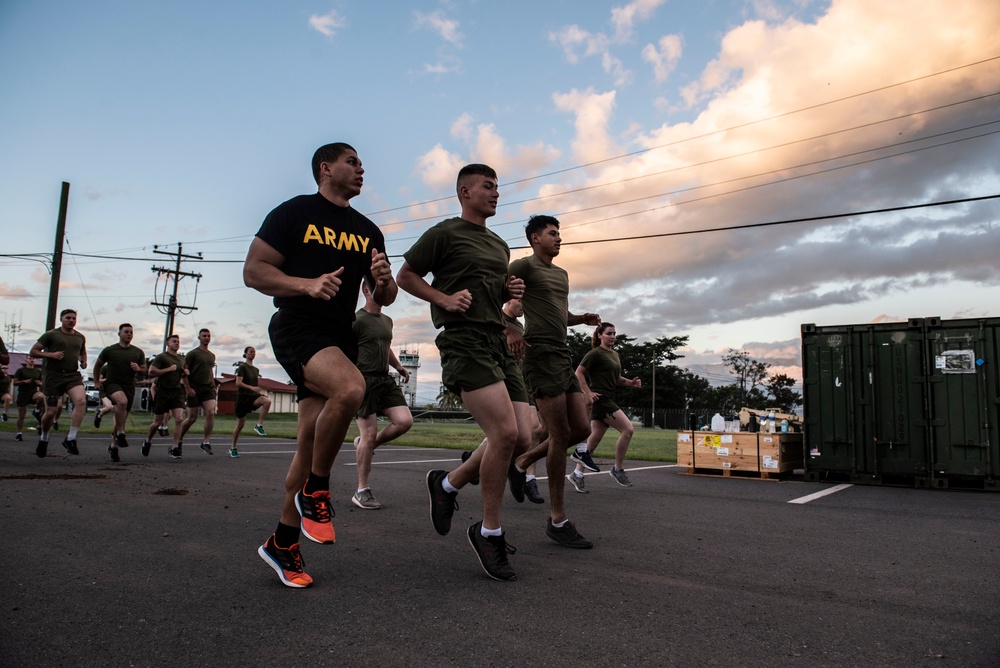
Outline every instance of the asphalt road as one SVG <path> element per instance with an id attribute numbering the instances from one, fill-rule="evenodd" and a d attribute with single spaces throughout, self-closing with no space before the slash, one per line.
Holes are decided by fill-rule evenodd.
<path id="1" fill-rule="evenodd" d="M 168 458 L 163 438 L 146 460 L 134 441 L 117 465 L 107 460 L 106 437 L 81 436 L 79 457 L 69 457 L 54 440 L 47 459 L 35 458 L 34 442 L 18 443 L 0 434 L 0 508 L 7 545 L 1 552 L 0 666 L 321 666 L 667 666 L 1000 666 L 1000 498 L 999 494 L 693 477 L 664 464 L 630 463 L 633 488 L 620 488 L 606 472 L 587 477 L 588 495 L 568 491 L 569 515 L 596 548 L 583 552 L 559 547 L 543 535 L 548 505 L 505 503 L 504 524 L 518 580 L 498 583 L 484 575 L 464 535 L 467 526 L 481 517 L 477 487 L 463 489 L 451 534 L 441 538 L 430 525 L 424 479 L 427 469 L 457 466 L 458 451 L 384 447 L 378 451 L 371 484 L 384 509 L 363 512 L 348 500 L 356 484 L 351 445 L 345 445 L 332 476 L 338 541 L 332 546 L 304 544 L 303 555 L 316 584 L 306 591 L 285 588 L 255 552 L 275 525 L 292 443 L 244 434 L 239 459 L 226 457 L 219 438 L 212 458 L 188 444 L 183 461 Z M 836 491 L 806 503 L 789 503 L 825 489 Z"/>

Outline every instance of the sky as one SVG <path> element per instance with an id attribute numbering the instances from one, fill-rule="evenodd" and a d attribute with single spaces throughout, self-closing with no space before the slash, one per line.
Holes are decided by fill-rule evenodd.
<path id="1" fill-rule="evenodd" d="M 180 302 L 198 309 L 176 317 L 183 350 L 195 347 L 198 328 L 210 327 L 221 372 L 253 344 L 265 376 L 285 381 L 266 340 L 271 299 L 242 286 L 241 261 L 262 220 L 279 202 L 317 190 L 308 164 L 316 147 L 342 140 L 356 147 L 366 169 L 364 190 L 351 204 L 382 228 L 394 266 L 424 229 L 459 212 L 453 182 L 461 165 L 485 161 L 500 175 L 500 208 L 488 224 L 512 246 L 512 260 L 528 254 L 522 228 L 530 214 L 557 215 L 564 243 L 557 262 L 570 273 L 572 312 L 596 312 L 637 341 L 688 335 L 680 364 L 716 381 L 726 377 L 719 360 L 730 349 L 742 350 L 800 379 L 800 326 L 904 321 L 912 317 L 972 318 L 1000 316 L 1000 199 L 926 205 L 1000 195 L 1000 3 L 990 0 L 871 2 L 867 0 L 679 0 L 504 2 L 355 3 L 342 1 L 135 3 L 8 0 L 0 4 L 0 321 L 4 340 L 25 351 L 44 328 L 61 182 L 71 183 L 58 308 L 76 308 L 91 358 L 116 340 L 118 323 L 131 322 L 146 353 L 160 352 L 166 317 L 150 302 L 163 300 L 164 283 L 151 268 L 172 262 L 154 249 L 203 255 L 181 267 L 202 277 L 180 281 Z M 386 311 L 395 321 L 395 345 L 420 350 L 417 403 L 432 402 L 439 392 L 440 367 L 427 305 L 404 295 Z"/>

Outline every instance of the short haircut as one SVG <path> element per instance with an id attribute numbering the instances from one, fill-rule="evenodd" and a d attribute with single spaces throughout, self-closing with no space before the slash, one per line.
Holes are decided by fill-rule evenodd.
<path id="1" fill-rule="evenodd" d="M 246 358 L 246 355 L 248 351 L 252 348 L 253 348 L 252 346 L 248 346 L 244 349 L 243 353 L 243 357 Z"/>
<path id="2" fill-rule="evenodd" d="M 456 191 L 460 190 L 463 180 L 472 176 L 483 176 L 498 180 L 496 172 L 489 165 L 475 163 L 467 165 L 460 169 L 456 182 Z"/>
<path id="3" fill-rule="evenodd" d="M 169 341 L 171 339 L 178 339 L 179 341 L 179 335 L 175 334 L 171 334 L 167 337 L 167 341 Z"/>
<path id="4" fill-rule="evenodd" d="M 78 313 L 73 309 L 64 309 L 64 310 L 60 312 L 60 319 L 64 316 L 68 314 L 72 314 L 76 315 Z"/>
<path id="5" fill-rule="evenodd" d="M 321 146 L 314 154 L 312 160 L 312 172 L 317 185 L 320 183 L 320 165 L 325 162 L 336 162 L 344 152 L 348 150 L 358 153 L 352 146 L 342 142 L 337 142 Z"/>
<path id="6" fill-rule="evenodd" d="M 530 245 L 532 235 L 541 232 L 550 225 L 559 230 L 560 223 L 555 217 L 547 215 L 534 215 L 530 217 L 525 229 L 526 237 Z"/>
<path id="7" fill-rule="evenodd" d="M 132 325 L 129 323 L 124 323 L 120 324 L 118 329 L 119 333 L 126 327 L 134 329 Z"/>
<path id="8" fill-rule="evenodd" d="M 198 333 L 200 337 L 200 334 L 206 332 L 211 333 L 211 331 L 207 328 L 201 328 Z"/>

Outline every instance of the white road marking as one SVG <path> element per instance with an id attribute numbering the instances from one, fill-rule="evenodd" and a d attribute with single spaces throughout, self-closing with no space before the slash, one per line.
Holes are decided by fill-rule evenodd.
<path id="1" fill-rule="evenodd" d="M 804 504 L 823 497 L 849 488 L 853 486 L 853 484 L 840 484 L 833 487 L 802 497 L 788 501 L 791 504 Z"/>

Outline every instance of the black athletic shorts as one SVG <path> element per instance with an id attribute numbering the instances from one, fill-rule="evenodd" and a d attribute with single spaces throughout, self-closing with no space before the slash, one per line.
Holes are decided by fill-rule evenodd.
<path id="1" fill-rule="evenodd" d="M 270 341 L 274 355 L 296 387 L 298 400 L 318 395 L 304 386 L 303 366 L 317 353 L 325 348 L 334 347 L 339 349 L 352 363 L 356 364 L 358 356 L 357 340 L 352 328 L 352 323 L 347 321 L 325 322 L 311 314 L 280 308 L 271 318 L 268 329 Z"/>

